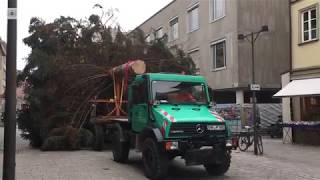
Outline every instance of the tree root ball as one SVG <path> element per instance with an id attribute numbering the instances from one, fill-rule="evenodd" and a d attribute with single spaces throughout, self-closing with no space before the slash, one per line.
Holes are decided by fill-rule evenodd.
<path id="1" fill-rule="evenodd" d="M 82 129 L 78 130 L 69 126 L 68 127 L 56 128 L 52 130 L 49 134 L 49 135 L 44 141 L 41 147 L 42 152 L 43 151 L 50 151 L 69 150 L 79 150 L 83 148 L 91 148 L 93 144 L 94 138 L 93 133 L 90 131 L 86 129 Z"/>

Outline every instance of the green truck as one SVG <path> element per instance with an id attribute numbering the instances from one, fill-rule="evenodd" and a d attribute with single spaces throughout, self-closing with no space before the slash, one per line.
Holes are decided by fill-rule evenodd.
<path id="1" fill-rule="evenodd" d="M 128 94 L 127 101 L 123 102 L 127 105 L 127 116 L 122 118 L 116 117 L 112 118 L 108 117 L 108 131 L 112 137 L 112 149 L 114 161 L 121 163 L 127 162 L 130 149 L 134 148 L 142 153 L 142 159 L 145 170 L 146 176 L 151 179 L 161 179 L 166 176 L 168 169 L 168 162 L 178 156 L 184 159 L 187 166 L 192 165 L 203 165 L 208 173 L 215 175 L 222 175 L 229 169 L 231 157 L 231 144 L 229 140 L 230 134 L 229 129 L 225 121 L 215 112 L 210 110 L 211 106 L 209 97 L 208 88 L 205 77 L 199 76 L 159 73 L 147 73 L 140 75 L 136 75 L 128 86 Z"/>

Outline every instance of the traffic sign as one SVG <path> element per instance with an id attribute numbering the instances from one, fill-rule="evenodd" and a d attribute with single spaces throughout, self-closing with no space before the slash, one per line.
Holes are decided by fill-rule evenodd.
<path id="1" fill-rule="evenodd" d="M 260 85 L 258 84 L 250 84 L 250 90 L 255 91 L 260 91 L 261 89 Z"/>

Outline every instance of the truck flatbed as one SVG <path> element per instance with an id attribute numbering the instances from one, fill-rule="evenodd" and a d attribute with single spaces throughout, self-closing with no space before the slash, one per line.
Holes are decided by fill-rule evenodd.
<path id="1" fill-rule="evenodd" d="M 91 118 L 91 122 L 95 124 L 105 124 L 109 123 L 122 122 L 128 122 L 128 118 L 125 116 L 96 116 L 98 117 Z"/>

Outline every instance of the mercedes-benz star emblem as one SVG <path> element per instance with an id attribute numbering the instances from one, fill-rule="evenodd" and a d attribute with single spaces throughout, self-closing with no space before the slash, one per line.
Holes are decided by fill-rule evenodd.
<path id="1" fill-rule="evenodd" d="M 201 124 L 197 124 L 196 127 L 196 129 L 197 133 L 202 134 L 204 131 L 203 125 L 202 127 Z"/>

